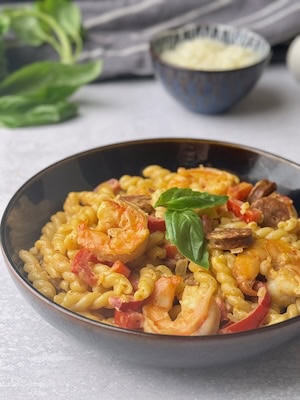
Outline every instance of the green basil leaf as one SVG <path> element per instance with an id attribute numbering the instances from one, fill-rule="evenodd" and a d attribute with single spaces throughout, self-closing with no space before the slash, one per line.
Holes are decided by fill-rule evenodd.
<path id="1" fill-rule="evenodd" d="M 154 207 L 163 206 L 173 210 L 198 209 L 210 208 L 221 205 L 226 203 L 228 199 L 228 196 L 215 195 L 204 192 L 193 191 L 192 189 L 186 188 L 171 188 L 161 194 Z"/>
<path id="2" fill-rule="evenodd" d="M 60 8 L 56 8 L 57 12 L 57 20 L 61 26 L 64 30 L 75 43 L 81 35 L 81 15 L 79 7 L 76 4 L 69 1 L 64 3 Z"/>
<path id="3" fill-rule="evenodd" d="M 179 211 L 173 210 L 166 210 L 165 215 L 166 231 L 168 240 L 172 243 L 176 245 L 180 253 L 195 263 L 205 268 L 209 268 L 208 253 L 206 248 L 202 222 L 198 215 L 192 210 Z"/>
<path id="4" fill-rule="evenodd" d="M 0 36 L 0 81 L 4 79 L 6 77 L 7 73 L 7 61 L 5 53 L 5 45 L 2 38 Z"/>
<path id="5" fill-rule="evenodd" d="M 0 110 L 0 125 L 10 128 L 13 128 L 39 125 L 50 124 L 61 122 L 67 120 L 76 116 L 78 109 L 76 104 L 63 101 L 55 104 L 31 104 L 27 103 L 27 108 L 23 103 L 23 109 L 14 109 L 9 112 L 2 113 L 2 110 Z"/>
<path id="6" fill-rule="evenodd" d="M 0 36 L 4 35 L 10 28 L 11 22 L 11 20 L 9 16 L 5 15 L 6 14 L 2 12 L 1 14 L 0 12 Z"/>
<path id="7" fill-rule="evenodd" d="M 44 61 L 28 65 L 20 69 L 8 76 L 5 80 L 0 83 L 0 96 L 16 94 L 25 95 L 36 95 L 60 88 L 69 88 L 65 97 L 67 97 L 81 86 L 86 84 L 98 78 L 101 71 L 101 63 L 97 61 L 83 64 L 67 65 L 52 61 Z"/>
<path id="8" fill-rule="evenodd" d="M 35 106 L 45 104 L 54 104 L 64 100 L 65 98 L 65 92 L 62 93 L 54 91 L 52 96 L 46 97 L 45 99 L 43 95 L 32 96 L 22 95 L 9 95 L 0 97 L 0 113 L 5 114 L 3 113 L 21 112 L 30 109 Z"/>
<path id="9" fill-rule="evenodd" d="M 38 19 L 25 13 L 23 15 L 21 14 L 16 17 L 11 17 L 11 23 L 10 27 L 14 32 L 17 36 L 22 44 L 34 46 L 40 46 L 45 40 L 46 35 L 40 25 Z M 10 10 L 3 11 L 9 16 L 10 14 Z M 12 9 L 12 14 L 14 11 Z"/>
<path id="10" fill-rule="evenodd" d="M 24 112 L 31 108 L 40 104 L 41 103 L 39 99 L 37 98 L 25 96 L 12 95 L 10 96 L 4 96 L 0 97 L 0 114 L 15 113 L 20 112 Z"/>
<path id="11" fill-rule="evenodd" d="M 82 27 L 81 12 L 79 7 L 73 2 L 69 0 L 38 0 L 35 4 L 36 9 L 40 12 L 48 16 L 53 18 L 66 35 L 70 42 L 74 43 L 75 45 L 74 57 L 77 58 L 81 52 L 83 47 L 82 32 Z M 40 21 L 40 25 L 48 35 L 52 34 L 50 26 L 42 21 Z"/>
<path id="12" fill-rule="evenodd" d="M 0 13 L 0 80 L 4 79 L 4 78 L 7 74 L 7 59 L 5 53 L 5 47 L 3 35 L 9 30 L 11 21 L 10 18 L 2 13 Z"/>
<path id="13" fill-rule="evenodd" d="M 34 46 L 38 46 L 44 43 L 49 44 L 58 54 L 62 63 L 70 64 L 74 64 L 74 57 L 72 53 L 72 44 L 68 37 L 68 36 L 56 21 L 54 17 L 46 13 L 39 11 L 36 7 L 29 6 L 25 7 L 17 7 L 5 9 L 3 13 L 10 18 L 11 28 L 20 42 L 26 44 Z M 76 51 L 76 56 L 79 54 Z"/>
<path id="14" fill-rule="evenodd" d="M 47 14 L 53 17 L 69 36 L 69 37 L 73 39 L 77 38 L 80 34 L 81 30 L 81 13 L 79 7 L 73 2 L 69 0 L 46 0 L 40 1 L 36 1 L 36 6 L 38 10 Z"/>

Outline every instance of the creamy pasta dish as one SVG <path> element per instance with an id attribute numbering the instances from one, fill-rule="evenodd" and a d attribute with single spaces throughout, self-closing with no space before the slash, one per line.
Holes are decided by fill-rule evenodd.
<path id="1" fill-rule="evenodd" d="M 196 39 L 186 40 L 180 43 L 173 49 L 164 51 L 161 56 L 162 60 L 169 63 L 180 67 L 198 70 L 212 71 L 221 70 L 227 70 L 240 68 L 252 65 L 259 61 L 259 54 L 253 50 L 237 44 L 227 44 L 215 39 L 205 38 L 194 38 Z"/>
<path id="2" fill-rule="evenodd" d="M 43 228 L 40 237 L 31 249 L 19 251 L 29 280 L 38 291 L 59 305 L 92 320 L 127 329 L 156 334 L 193 336 L 199 335 L 229 334 L 262 327 L 290 319 L 300 314 L 300 220 L 290 198 L 279 193 L 275 182 L 264 179 L 252 184 L 226 171 L 203 166 L 188 169 L 181 167 L 174 172 L 158 165 L 150 165 L 143 169 L 142 176 L 123 175 L 118 179 L 113 178 L 101 183 L 92 191 L 70 192 L 65 200 L 63 210 L 57 212 Z"/>

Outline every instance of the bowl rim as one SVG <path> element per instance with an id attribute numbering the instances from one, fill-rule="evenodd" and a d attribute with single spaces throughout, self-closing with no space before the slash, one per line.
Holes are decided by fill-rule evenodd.
<path id="1" fill-rule="evenodd" d="M 213 24 L 205 23 L 201 24 L 191 23 L 178 27 L 165 29 L 157 33 L 150 38 L 149 45 L 149 50 L 152 60 L 155 60 L 164 66 L 177 71 L 199 74 L 213 74 L 234 73 L 234 72 L 247 70 L 270 62 L 272 55 L 272 51 L 270 43 L 261 35 L 249 29 L 236 27 L 234 25 L 222 24 Z M 243 67 L 220 70 L 210 70 L 196 69 L 188 67 L 179 66 L 163 60 L 160 53 L 159 55 L 155 50 L 156 41 L 162 38 L 166 38 L 177 35 L 182 32 L 187 32 L 191 30 L 200 29 L 200 27 L 208 27 L 227 30 L 244 33 L 250 35 L 264 43 L 266 47 L 266 54 L 262 56 L 254 63 Z"/>
<path id="2" fill-rule="evenodd" d="M 84 157 L 94 153 L 100 152 L 115 148 L 120 148 L 140 144 L 169 142 L 172 143 L 181 143 L 192 142 L 200 144 L 207 144 L 226 147 L 250 152 L 286 163 L 300 170 L 300 164 L 268 151 L 262 150 L 252 146 L 239 144 L 234 142 L 210 139 L 175 137 L 157 137 L 157 138 L 122 141 L 92 148 L 72 154 L 57 161 L 44 168 L 25 181 L 14 194 L 8 202 L 1 219 L 0 230 L 0 245 L 2 253 L 8 272 L 14 276 L 33 296 L 52 307 L 58 312 L 66 315 L 85 324 L 97 328 L 119 333 L 125 335 L 132 335 L 144 337 L 148 339 L 168 341 L 168 340 L 177 341 L 192 342 L 198 341 L 203 342 L 219 340 L 233 340 L 238 337 L 251 336 L 263 333 L 269 331 L 277 330 L 296 323 L 300 322 L 300 315 L 278 323 L 246 331 L 224 334 L 207 335 L 199 336 L 187 336 L 149 333 L 122 328 L 98 321 L 90 319 L 66 308 L 56 303 L 41 293 L 20 273 L 20 269 L 13 261 L 6 246 L 4 230 L 7 217 L 20 193 L 35 180 L 44 175 L 48 171 L 66 163 L 79 157 Z"/>

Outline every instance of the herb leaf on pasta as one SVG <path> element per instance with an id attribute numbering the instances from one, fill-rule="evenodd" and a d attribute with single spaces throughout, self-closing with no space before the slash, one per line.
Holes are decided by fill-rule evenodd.
<path id="1" fill-rule="evenodd" d="M 176 188 L 176 187 L 168 190 L 163 193 L 156 202 L 155 207 L 159 206 L 163 206 L 169 209 L 177 210 L 194 209 L 204 209 L 213 207 L 224 204 L 228 201 L 228 196 L 223 196 L 211 194 L 204 192 L 193 191 L 192 189 L 186 188 Z"/>
<path id="2" fill-rule="evenodd" d="M 187 188 L 175 188 L 169 189 L 161 194 L 154 207 L 162 206 L 167 208 L 164 216 L 165 218 L 167 238 L 172 244 L 176 245 L 181 254 L 197 264 L 207 269 L 209 268 L 208 255 L 203 227 L 201 217 L 193 210 L 211 208 L 225 204 L 228 200 L 228 196 L 223 196 L 211 194 L 204 192 L 200 192 Z"/>
<path id="3" fill-rule="evenodd" d="M 177 211 L 175 210 L 167 210 L 165 214 L 165 219 L 167 235 L 168 240 L 172 243 L 175 244 L 181 253 L 183 255 L 192 261 L 206 268 L 209 268 L 208 259 L 208 253 L 205 245 L 204 247 L 205 240 L 201 218 L 192 210 Z"/>

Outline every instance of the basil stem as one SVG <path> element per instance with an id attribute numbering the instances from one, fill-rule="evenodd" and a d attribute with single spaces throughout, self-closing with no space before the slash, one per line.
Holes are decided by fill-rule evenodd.
<path id="1" fill-rule="evenodd" d="M 52 46 L 58 53 L 60 57 L 61 62 L 65 64 L 72 64 L 74 61 L 72 52 L 72 48 L 69 40 L 65 32 L 55 20 L 53 17 L 42 12 L 32 9 L 23 8 L 19 10 L 8 10 L 7 15 L 12 18 L 23 18 L 27 16 L 30 17 L 34 17 L 41 20 L 49 26 L 55 34 L 59 41 L 59 46 L 54 43 L 54 41 L 51 41 Z"/>

